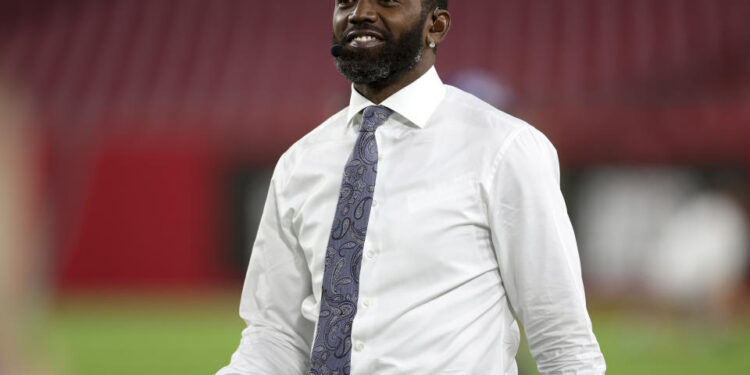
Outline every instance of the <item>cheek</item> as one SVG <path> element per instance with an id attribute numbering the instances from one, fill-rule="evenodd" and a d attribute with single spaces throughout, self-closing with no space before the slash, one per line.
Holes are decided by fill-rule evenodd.
<path id="1" fill-rule="evenodd" d="M 332 24 L 334 33 L 338 35 L 346 30 L 348 15 L 341 12 L 335 11 L 333 17 Z"/>

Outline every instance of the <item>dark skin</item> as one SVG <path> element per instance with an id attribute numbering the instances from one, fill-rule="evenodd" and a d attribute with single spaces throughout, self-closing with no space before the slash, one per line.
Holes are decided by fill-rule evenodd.
<path id="1" fill-rule="evenodd" d="M 333 30 L 336 37 L 350 42 L 348 47 L 374 49 L 382 48 L 384 42 L 382 36 L 385 31 L 392 33 L 397 40 L 417 22 L 421 20 L 422 14 L 422 0 L 335 0 L 333 20 Z M 450 12 L 443 9 L 439 9 L 428 15 L 423 25 L 423 49 L 422 58 L 413 69 L 397 76 L 395 80 L 385 83 L 355 84 L 354 88 L 361 94 L 375 104 L 379 104 L 390 96 L 416 80 L 425 73 L 434 65 L 436 58 L 435 49 L 429 47 L 430 41 L 438 45 L 445 39 L 450 28 L 451 20 Z M 365 25 L 374 30 L 366 33 L 358 33 L 355 28 Z M 365 41 L 355 40 L 350 40 L 358 36 L 369 38 Z"/>

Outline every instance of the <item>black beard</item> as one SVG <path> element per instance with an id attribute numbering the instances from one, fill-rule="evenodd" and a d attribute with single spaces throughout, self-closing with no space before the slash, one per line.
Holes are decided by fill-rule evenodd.
<path id="1" fill-rule="evenodd" d="M 415 67 L 422 57 L 422 22 L 418 22 L 396 41 L 390 33 L 384 34 L 385 39 L 381 48 L 376 52 L 362 51 L 354 49 L 349 49 L 345 41 L 333 38 L 333 43 L 343 46 L 347 51 L 335 59 L 336 66 L 339 72 L 354 84 L 388 84 Z"/>

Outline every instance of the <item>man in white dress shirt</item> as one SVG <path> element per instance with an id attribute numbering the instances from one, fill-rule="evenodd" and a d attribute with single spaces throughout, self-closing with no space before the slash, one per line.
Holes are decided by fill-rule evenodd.
<path id="1" fill-rule="evenodd" d="M 358 137 L 365 107 L 380 105 L 394 111 L 375 132 L 378 151 L 377 176 L 362 255 L 356 315 L 351 326 L 351 366 L 340 374 L 517 374 L 515 358 L 519 342 L 517 319 L 524 325 L 532 353 L 542 374 L 603 374 L 606 367 L 587 312 L 576 243 L 560 189 L 557 153 L 545 136 L 526 123 L 500 111 L 461 90 L 443 84 L 434 68 L 437 46 L 444 40 L 452 23 L 446 0 L 335 0 L 333 52 L 338 70 L 353 83 L 349 106 L 333 116 L 293 145 L 278 161 L 272 180 L 242 294 L 240 314 L 247 324 L 230 364 L 217 373 L 221 375 L 277 374 L 288 375 L 312 373 L 310 359 L 319 314 L 327 245 L 338 200 L 344 166 Z"/>

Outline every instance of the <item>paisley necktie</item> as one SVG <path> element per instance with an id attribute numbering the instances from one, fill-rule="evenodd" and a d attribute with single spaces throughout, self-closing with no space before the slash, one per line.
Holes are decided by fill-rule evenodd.
<path id="1" fill-rule="evenodd" d="M 326 252 L 320 309 L 316 335 L 311 355 L 311 375 L 349 375 L 350 369 L 352 343 L 351 336 L 353 321 L 356 314 L 359 291 L 359 274 L 370 211 L 376 181 L 378 154 L 375 131 L 393 112 L 384 106 L 368 106 L 364 111 L 359 135 L 352 152 L 346 164 L 333 223 Z"/>

